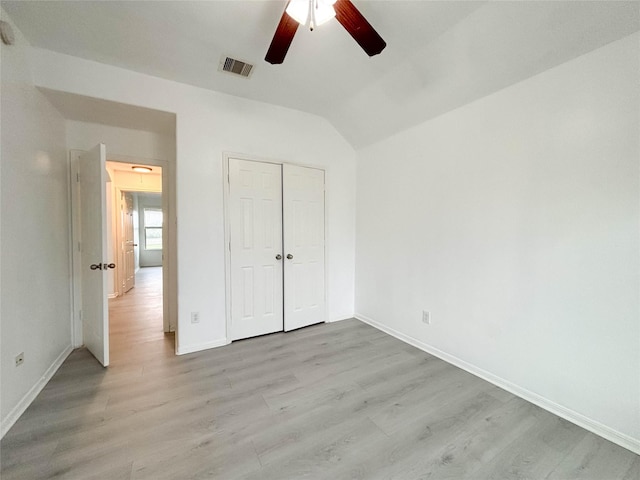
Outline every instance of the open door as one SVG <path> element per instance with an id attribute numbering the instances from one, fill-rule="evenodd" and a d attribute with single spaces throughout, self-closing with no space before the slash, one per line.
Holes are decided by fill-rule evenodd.
<path id="1" fill-rule="evenodd" d="M 80 200 L 81 267 L 82 315 L 84 343 L 87 348 L 105 368 L 109 363 L 109 339 L 107 289 L 105 271 L 116 266 L 106 262 L 107 246 L 106 229 L 106 148 L 104 144 L 100 144 L 79 157 L 79 172 Z"/>

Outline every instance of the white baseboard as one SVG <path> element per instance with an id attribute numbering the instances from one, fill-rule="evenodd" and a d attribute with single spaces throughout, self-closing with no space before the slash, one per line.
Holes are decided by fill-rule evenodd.
<path id="1" fill-rule="evenodd" d="M 215 340 L 214 341 L 188 345 L 184 346 L 178 346 L 176 353 L 178 355 L 182 355 L 196 352 L 227 345 L 232 343 L 225 338 L 221 339 Z"/>
<path id="2" fill-rule="evenodd" d="M 380 323 L 364 315 L 356 313 L 355 318 L 376 328 L 402 341 L 422 350 L 487 381 L 505 390 L 587 430 L 627 449 L 640 455 L 640 440 L 627 435 L 550 400 L 480 368 L 423 342 Z"/>
<path id="3" fill-rule="evenodd" d="M 53 376 L 73 350 L 71 346 L 67 346 L 43 375 L 24 396 L 12 410 L 7 415 L 1 422 L 0 431 L 0 438 L 3 438 L 10 429 L 31 404 Z"/>
<path id="4" fill-rule="evenodd" d="M 344 317 L 332 318 L 327 320 L 326 323 L 332 323 L 355 318 L 353 314 L 351 314 L 349 315 Z"/>

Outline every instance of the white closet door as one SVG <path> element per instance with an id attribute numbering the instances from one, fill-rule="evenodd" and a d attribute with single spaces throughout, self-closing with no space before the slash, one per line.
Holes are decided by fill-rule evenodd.
<path id="1" fill-rule="evenodd" d="M 283 330 L 282 202 L 282 173 L 280 165 L 235 159 L 231 158 L 229 162 L 229 191 L 231 282 L 231 340 L 245 338 Z"/>
<path id="2" fill-rule="evenodd" d="M 283 202 L 285 263 L 284 268 L 284 330 L 288 331 L 309 325 L 325 321 L 324 243 L 324 171 L 312 168 L 287 165 L 283 165 Z"/>

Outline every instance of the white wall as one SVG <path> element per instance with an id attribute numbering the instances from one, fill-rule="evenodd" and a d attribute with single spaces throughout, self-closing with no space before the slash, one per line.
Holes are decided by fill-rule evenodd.
<path id="1" fill-rule="evenodd" d="M 70 263 L 68 201 L 68 166 L 64 119 L 33 85 L 27 57 L 27 43 L 14 25 L 16 44 L 12 46 L 1 45 L 1 108 L 2 126 L 1 149 L 1 245 L 0 249 L 2 300 L 0 309 L 1 347 L 1 390 L 0 403 L 3 435 L 29 404 L 71 349 Z M 24 364 L 15 368 L 14 357 L 24 351 Z M 3 11 L 2 16 L 5 21 L 10 21 Z"/>
<path id="2" fill-rule="evenodd" d="M 356 314 L 487 376 L 562 410 L 619 442 L 640 451 L 639 166 L 639 35 L 635 34 L 358 152 Z M 422 310 L 431 311 L 432 325 L 421 323 Z"/>
<path id="3" fill-rule="evenodd" d="M 177 113 L 177 173 L 178 269 L 179 291 L 177 349 L 182 353 L 225 343 L 225 280 L 222 165 L 223 152 L 234 152 L 327 168 L 327 217 L 328 316 L 331 321 L 346 318 L 353 315 L 355 224 L 355 152 L 327 121 L 313 115 L 218 93 L 40 49 L 33 49 L 34 79 L 40 87 Z M 200 312 L 200 324 L 191 324 L 189 318 L 192 311 Z M 202 216 L 203 206 L 207 207 L 208 215 Z"/>
<path id="4" fill-rule="evenodd" d="M 86 122 L 66 120 L 67 143 L 70 149 L 89 150 L 99 143 L 105 143 L 107 147 L 107 155 L 118 155 L 136 157 L 147 159 L 156 159 L 168 161 L 175 161 L 175 135 L 164 135 L 157 133 Z"/>

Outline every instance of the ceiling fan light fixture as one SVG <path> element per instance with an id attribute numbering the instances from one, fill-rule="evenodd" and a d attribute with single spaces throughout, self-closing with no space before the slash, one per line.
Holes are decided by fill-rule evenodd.
<path id="1" fill-rule="evenodd" d="M 286 13 L 303 26 L 309 24 L 312 31 L 317 26 L 325 23 L 337 15 L 333 6 L 337 0 L 291 0 L 286 9 Z"/>
<path id="2" fill-rule="evenodd" d="M 150 173 L 152 172 L 152 168 L 151 167 L 143 166 L 133 166 L 131 167 L 134 172 L 145 173 Z"/>
<path id="3" fill-rule="evenodd" d="M 309 15 L 309 4 L 308 0 L 291 0 L 289 4 L 286 9 L 286 13 L 299 23 L 299 24 L 304 25 L 307 23 Z"/>
<path id="4" fill-rule="evenodd" d="M 380 53 L 386 48 L 386 43 L 373 27 L 353 4 L 350 0 L 290 0 L 277 25 L 276 30 L 265 56 L 265 61 L 273 65 L 282 64 L 288 51 L 297 30 L 299 26 L 309 24 L 312 31 L 318 25 L 325 22 L 334 17 L 364 51 L 370 57 Z"/>
<path id="5" fill-rule="evenodd" d="M 317 0 L 318 4 L 314 9 L 314 13 L 313 17 L 315 26 L 323 24 L 335 17 L 336 13 L 333 6 L 333 3 L 325 2 L 324 3 L 319 0 Z"/>

